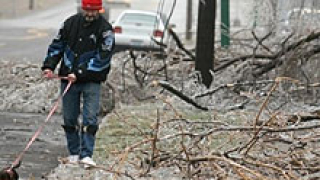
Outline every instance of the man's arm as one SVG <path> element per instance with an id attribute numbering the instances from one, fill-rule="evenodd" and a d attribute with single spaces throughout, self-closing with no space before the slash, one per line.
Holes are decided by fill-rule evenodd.
<path id="1" fill-rule="evenodd" d="M 58 33 L 49 46 L 47 53 L 47 55 L 43 63 L 42 70 L 49 70 L 54 71 L 57 65 L 60 61 L 64 53 L 65 45 L 66 47 L 65 38 L 65 33 L 64 24 L 60 29 Z"/>

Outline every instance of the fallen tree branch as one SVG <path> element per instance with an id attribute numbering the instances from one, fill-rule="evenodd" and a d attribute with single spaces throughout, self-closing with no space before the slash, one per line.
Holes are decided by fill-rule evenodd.
<path id="1" fill-rule="evenodd" d="M 270 64 L 266 65 L 259 70 L 256 70 L 255 75 L 255 76 L 259 76 L 271 70 L 277 66 L 278 65 L 282 63 L 282 61 L 280 61 L 280 57 L 291 51 L 293 51 L 300 47 L 302 45 L 308 42 L 315 40 L 320 37 L 320 31 L 318 32 L 313 32 L 308 35 L 301 38 L 299 40 L 292 43 L 287 46 L 283 45 L 283 48 L 282 48 L 277 52 L 273 54 L 269 55 L 263 54 L 259 54 L 253 53 L 255 54 L 246 55 L 234 58 L 230 58 L 222 59 L 219 61 L 226 62 L 214 68 L 214 72 L 217 72 L 222 70 L 239 61 L 245 61 L 248 59 L 253 59 L 251 58 L 258 59 L 271 59 Z M 313 55 L 320 52 L 320 48 L 316 48 L 312 51 L 307 51 L 305 54 L 308 56 L 312 56 L 311 55 L 311 52 L 315 52 L 312 55 Z M 288 36 L 291 37 L 293 36 Z"/>
<path id="2" fill-rule="evenodd" d="M 170 35 L 171 35 L 173 39 L 176 43 L 177 47 L 187 54 L 191 59 L 193 61 L 195 61 L 195 55 L 189 50 L 187 50 L 183 44 L 178 36 L 174 31 L 172 28 L 168 28 L 168 31 Z M 152 42 L 153 41 L 158 45 L 161 47 L 166 48 L 169 46 L 165 44 L 156 40 L 157 39 L 152 38 Z"/>
<path id="3" fill-rule="evenodd" d="M 257 81 L 245 82 L 235 83 L 223 84 L 213 89 L 210 89 L 202 93 L 197 94 L 196 93 L 195 98 L 199 98 L 214 94 L 215 93 L 220 90 L 224 88 L 231 88 L 243 86 L 253 86 L 260 85 L 271 84 L 276 82 L 276 80 L 259 80 L 261 81 Z M 303 89 L 320 87 L 320 83 L 302 83 L 296 82 L 294 83 L 298 86 L 297 89 L 301 90 Z"/>
<path id="4" fill-rule="evenodd" d="M 177 96 L 181 99 L 197 108 L 205 111 L 208 111 L 208 108 L 206 107 L 204 107 L 198 104 L 192 99 L 181 92 L 176 88 L 168 83 L 169 82 L 161 81 L 154 81 L 153 84 L 155 86 L 160 86 L 170 92 Z"/>
<path id="5" fill-rule="evenodd" d="M 214 133 L 221 132 L 238 132 L 236 131 L 243 132 L 256 132 L 256 129 L 259 128 L 260 132 L 269 133 L 277 133 L 292 132 L 308 130 L 314 129 L 318 129 L 320 128 L 320 124 L 315 124 L 317 125 L 303 126 L 299 126 L 282 128 L 275 129 L 277 128 L 263 127 L 262 128 L 259 126 L 232 126 L 224 127 L 212 128 L 212 130 L 202 133 L 195 133 L 189 132 L 179 133 L 162 137 L 161 140 L 176 138 L 176 137 L 183 136 L 198 137 L 196 136 L 205 137 Z"/>
<path id="6" fill-rule="evenodd" d="M 179 48 L 188 55 L 189 55 L 190 58 L 194 61 L 195 61 L 195 55 L 190 52 L 190 51 L 186 49 L 176 33 L 174 32 L 172 28 L 168 28 L 169 32 L 170 33 L 177 44 L 178 48 Z"/>
<path id="7" fill-rule="evenodd" d="M 270 179 L 266 177 L 261 174 L 260 173 L 246 167 L 240 164 L 235 162 L 230 159 L 225 157 L 221 157 L 213 155 L 209 155 L 209 156 L 198 157 L 190 158 L 189 160 L 185 159 L 185 161 L 189 161 L 190 163 L 194 163 L 202 161 L 222 161 L 226 162 L 231 165 L 244 170 L 245 171 L 246 171 L 253 175 L 262 180 L 266 180 Z"/>

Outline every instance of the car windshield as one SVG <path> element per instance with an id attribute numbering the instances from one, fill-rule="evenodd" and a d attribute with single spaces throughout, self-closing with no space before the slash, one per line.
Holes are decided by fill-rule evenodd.
<path id="1" fill-rule="evenodd" d="M 149 15 L 143 14 L 130 13 L 126 14 L 121 18 L 120 23 L 125 24 L 137 24 L 145 26 L 154 26 L 156 22 L 156 16 Z"/>

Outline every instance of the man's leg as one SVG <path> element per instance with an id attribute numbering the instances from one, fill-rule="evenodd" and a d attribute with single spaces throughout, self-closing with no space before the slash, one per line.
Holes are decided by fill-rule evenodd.
<path id="1" fill-rule="evenodd" d="M 96 83 L 85 83 L 83 89 L 83 122 L 82 143 L 82 147 L 81 151 L 80 158 L 91 157 L 92 157 L 95 143 L 95 135 L 98 129 L 98 116 L 99 112 L 100 90 L 100 84 Z"/>
<path id="2" fill-rule="evenodd" d="M 63 127 L 66 133 L 67 145 L 70 155 L 79 155 L 80 151 L 80 143 L 79 130 L 78 119 L 80 112 L 80 94 L 78 90 L 77 84 L 73 84 L 63 98 L 63 115 L 64 123 Z M 68 83 L 62 82 L 61 84 L 61 88 L 62 92 L 63 92 L 67 84 Z"/>

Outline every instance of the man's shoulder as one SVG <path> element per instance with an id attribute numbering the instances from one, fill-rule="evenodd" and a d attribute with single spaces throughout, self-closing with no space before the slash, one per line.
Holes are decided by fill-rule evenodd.
<path id="1" fill-rule="evenodd" d="M 77 14 L 72 15 L 65 20 L 65 23 L 70 23 L 79 19 L 81 15 L 82 14 L 77 13 Z"/>
<path id="2" fill-rule="evenodd" d="M 105 18 L 101 17 L 100 18 L 100 22 L 102 29 L 108 29 L 112 30 L 113 29 L 112 26 Z"/>

